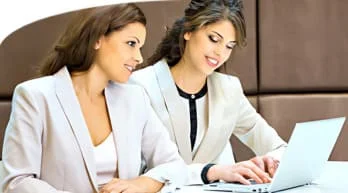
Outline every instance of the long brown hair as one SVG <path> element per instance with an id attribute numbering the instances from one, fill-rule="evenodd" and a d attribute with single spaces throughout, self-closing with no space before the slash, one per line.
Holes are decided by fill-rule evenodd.
<path id="1" fill-rule="evenodd" d="M 134 4 L 120 4 L 118 5 L 106 6 L 88 9 L 80 11 L 77 16 L 68 26 L 65 31 L 54 45 L 47 57 L 39 68 L 39 76 L 51 75 L 59 71 L 62 67 L 67 66 L 69 72 L 76 72 L 87 71 L 91 66 L 95 56 L 95 52 L 94 45 L 102 35 L 106 36 L 112 32 L 119 30 L 128 24 L 138 22 L 142 23 L 145 27 L 146 23 L 146 19 L 142 11 Z"/>
<path id="2" fill-rule="evenodd" d="M 238 47 L 242 47 L 246 45 L 246 36 L 245 21 L 243 13 L 243 5 L 241 0 L 192 0 L 188 6 L 185 10 L 185 16 L 175 21 L 172 27 L 167 32 L 165 36 L 160 43 L 156 49 L 155 53 L 147 60 L 147 65 L 152 65 L 164 58 L 166 59 L 169 66 L 173 66 L 177 64 L 181 58 L 183 54 L 185 47 L 184 33 L 188 32 L 192 32 L 204 26 L 223 20 L 230 20 L 236 30 L 237 42 Z"/>

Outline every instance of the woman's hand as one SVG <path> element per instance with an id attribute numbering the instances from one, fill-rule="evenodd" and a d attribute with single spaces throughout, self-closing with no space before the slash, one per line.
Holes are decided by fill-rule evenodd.
<path id="1" fill-rule="evenodd" d="M 251 182 L 247 179 L 252 179 L 256 181 L 256 183 L 267 183 L 271 182 L 271 178 L 269 174 L 261 167 L 261 161 L 259 161 L 264 159 L 254 158 L 253 159 L 241 162 L 231 165 L 215 165 L 208 170 L 207 177 L 209 181 L 211 181 L 222 180 L 228 182 L 238 182 L 240 183 L 249 185 L 250 183 Z"/>
<path id="2" fill-rule="evenodd" d="M 265 172 L 266 172 L 272 177 L 273 177 L 278 167 L 279 163 L 279 161 L 270 156 L 264 155 L 266 156 L 258 156 L 251 159 L 251 161 L 257 165 L 257 166 Z"/>
<path id="3" fill-rule="evenodd" d="M 100 193 L 143 193 L 158 192 L 163 187 L 163 183 L 157 181 L 151 178 L 145 176 L 141 176 L 134 179 L 126 180 L 115 178 L 100 189 Z"/>

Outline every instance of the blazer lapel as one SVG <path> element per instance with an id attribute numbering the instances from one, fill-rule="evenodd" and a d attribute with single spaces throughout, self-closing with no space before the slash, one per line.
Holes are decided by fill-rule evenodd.
<path id="1" fill-rule="evenodd" d="M 90 139 L 89 132 L 84 119 L 79 102 L 75 93 L 69 73 L 66 67 L 64 67 L 54 75 L 56 84 L 56 95 L 70 125 L 80 149 L 86 167 L 91 181 L 96 192 L 97 191 L 96 176 L 96 168 L 93 150 L 93 146 Z"/>
<path id="2" fill-rule="evenodd" d="M 225 132 L 221 125 L 223 121 L 223 115 L 225 103 L 225 98 L 222 87 L 221 83 L 215 73 L 214 73 L 209 76 L 207 81 L 208 87 L 208 108 L 209 112 L 208 115 L 209 117 L 208 128 L 204 137 L 194 158 L 193 163 L 205 163 L 209 162 L 214 159 L 218 156 L 220 152 L 216 150 L 220 148 L 216 146 L 226 145 L 220 142 L 219 144 L 219 139 Z"/>
<path id="3" fill-rule="evenodd" d="M 185 111 L 183 102 L 180 97 L 173 79 L 169 68 L 165 60 L 161 60 L 161 61 L 157 63 L 154 67 L 160 89 L 165 101 L 167 110 L 170 115 L 171 124 L 175 139 L 177 143 L 178 149 L 182 157 L 185 161 L 188 164 L 192 163 L 192 155 L 189 134 L 189 130 L 186 128 L 190 128 L 188 122 L 189 114 Z"/>
<path id="4" fill-rule="evenodd" d="M 117 87 L 120 86 L 110 82 L 108 87 L 106 87 L 105 91 L 105 95 L 113 132 L 115 143 L 117 155 L 117 159 L 118 165 L 117 167 L 118 171 L 118 177 L 123 179 L 127 179 L 133 177 L 135 173 L 138 174 L 140 168 L 134 167 L 133 166 L 138 163 L 131 163 L 135 161 L 133 159 L 132 161 L 129 151 L 133 151 L 132 150 L 130 146 L 129 143 L 132 142 L 132 137 L 130 133 L 128 133 L 130 127 L 129 122 L 130 122 L 129 117 L 130 116 L 122 106 L 125 106 L 123 99 L 130 96 L 123 96 L 125 92 L 122 92 L 122 89 Z"/>

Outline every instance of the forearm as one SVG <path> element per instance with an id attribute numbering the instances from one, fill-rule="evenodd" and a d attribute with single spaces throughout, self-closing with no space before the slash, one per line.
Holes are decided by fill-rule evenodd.
<path id="1" fill-rule="evenodd" d="M 53 187 L 46 182 L 35 178 L 27 177 L 25 177 L 21 179 L 14 179 L 5 187 L 4 188 L 3 192 L 6 193 L 19 193 L 17 192 L 26 193 L 33 193 L 31 192 L 40 193 L 70 193 L 72 192 L 58 190 Z"/>

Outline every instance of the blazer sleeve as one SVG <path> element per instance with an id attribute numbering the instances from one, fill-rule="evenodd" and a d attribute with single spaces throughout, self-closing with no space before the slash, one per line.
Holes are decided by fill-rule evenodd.
<path id="1" fill-rule="evenodd" d="M 169 184 L 173 184 L 176 186 L 181 186 L 185 184 L 188 179 L 188 167 L 180 156 L 177 149 L 176 145 L 172 142 L 166 129 L 155 113 L 150 104 L 147 96 L 143 90 L 145 101 L 145 111 L 148 115 L 147 121 L 145 127 L 143 131 L 142 140 L 142 153 L 148 168 L 149 169 L 144 175 L 152 178 L 163 183 Z"/>
<path id="2" fill-rule="evenodd" d="M 6 129 L 4 140 L 3 152 L 2 156 L 3 160 L 3 166 L 4 178 L 1 185 L 2 192 L 7 193 L 69 193 L 64 191 L 59 191 L 54 188 L 44 181 L 40 180 L 40 174 L 42 150 L 41 138 L 43 130 L 43 123 L 42 118 L 40 115 L 40 110 L 35 100 L 35 96 L 33 95 L 34 89 L 21 85 L 18 85 L 15 90 L 12 105 L 12 109 L 10 119 Z"/>
<path id="3" fill-rule="evenodd" d="M 197 184 L 204 184 L 203 180 L 202 182 L 201 174 L 203 169 L 208 163 L 193 163 L 189 165 L 190 174 L 189 178 L 188 185 Z M 223 150 L 220 154 L 218 158 L 212 162 L 210 163 L 217 164 L 229 164 L 234 163 L 232 152 L 231 144 L 229 143 L 227 143 Z"/>
<path id="4" fill-rule="evenodd" d="M 236 122 L 236 126 L 234 130 L 234 134 L 245 144 L 249 147 L 258 155 L 263 155 L 267 154 L 274 157 L 276 159 L 280 160 L 283 153 L 287 145 L 285 141 L 280 138 L 275 129 L 270 126 L 256 111 L 247 98 L 243 93 L 242 87 L 238 79 L 238 90 L 240 98 L 239 109 L 239 113 Z"/>

